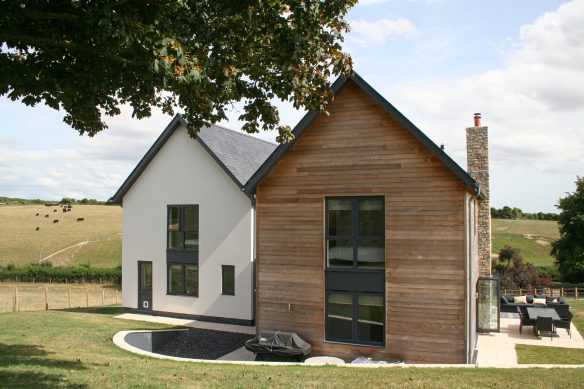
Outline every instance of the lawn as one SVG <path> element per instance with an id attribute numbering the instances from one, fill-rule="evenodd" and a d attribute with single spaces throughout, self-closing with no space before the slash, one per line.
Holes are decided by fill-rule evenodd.
<path id="1" fill-rule="evenodd" d="M 524 345 L 516 345 L 517 356 L 519 364 L 584 364 L 584 349 L 579 349 L 551 347 Z M 573 322 L 580 334 L 584 334 L 584 300 L 574 301 L 576 300 L 569 300 L 570 310 L 574 315 Z M 565 331 L 562 328 L 557 331 Z"/>
<path id="2" fill-rule="evenodd" d="M 492 249 L 493 253 L 498 253 L 501 248 L 507 245 L 520 249 L 524 259 L 536 266 L 554 266 L 554 259 L 550 254 L 551 247 L 550 243 L 559 238 L 558 224 L 554 221 L 524 220 L 512 220 L 492 219 Z"/>
<path id="3" fill-rule="evenodd" d="M 332 367 L 287 366 L 279 367 L 204 364 L 168 361 L 139 356 L 117 348 L 111 341 L 113 335 L 119 330 L 165 328 L 160 325 L 116 319 L 111 316 L 120 312 L 120 308 L 107 307 L 98 309 L 67 311 L 50 311 L 0 314 L 0 387 L 39 388 L 156 388 L 160 387 L 179 388 L 222 388 L 226 387 L 245 388 L 279 387 L 286 388 L 355 388 L 359 387 L 374 388 L 474 388 L 481 387 L 530 388 L 547 387 L 578 388 L 584 379 L 584 370 L 580 369 L 479 369 L 457 368 L 437 369 L 421 368 L 359 369 Z"/>
<path id="4" fill-rule="evenodd" d="M 39 260 L 61 250 L 81 242 L 107 238 L 119 240 L 116 247 L 109 246 L 105 247 L 105 251 L 117 256 L 104 261 L 104 254 L 91 249 L 92 243 L 87 244 L 88 251 L 82 246 L 72 248 L 50 258 L 51 262 L 58 264 L 76 263 L 76 256 L 85 251 L 96 255 L 95 264 L 105 263 L 107 267 L 121 265 L 121 257 L 120 242 L 122 227 L 122 211 L 120 206 L 86 205 L 74 205 L 70 212 L 63 213 L 60 207 L 46 207 L 42 205 L 10 205 L 0 207 L 0 265 L 12 264 L 19 266 Z M 86 255 L 81 261 L 92 262 L 92 258 Z M 76 221 L 82 217 L 85 221 Z M 52 222 L 59 219 L 58 223 Z"/>

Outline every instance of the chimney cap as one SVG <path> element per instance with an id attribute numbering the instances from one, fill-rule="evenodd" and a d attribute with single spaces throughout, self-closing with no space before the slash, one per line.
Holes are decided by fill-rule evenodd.
<path id="1" fill-rule="evenodd" d="M 474 127 L 480 127 L 481 125 L 481 113 L 475 113 L 474 116 Z"/>

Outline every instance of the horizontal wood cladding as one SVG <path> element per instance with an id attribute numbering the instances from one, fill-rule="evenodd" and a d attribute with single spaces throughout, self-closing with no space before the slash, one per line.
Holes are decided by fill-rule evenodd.
<path id="1" fill-rule="evenodd" d="M 312 344 L 314 354 L 333 355 L 349 360 L 358 356 L 413 361 L 461 363 L 465 361 L 465 321 L 464 184 L 428 150 L 405 129 L 353 83 L 349 82 L 329 107 L 330 116 L 320 116 L 256 188 L 257 231 L 257 324 L 259 330 L 269 329 L 295 332 Z M 369 347 L 325 342 L 324 261 L 324 209 L 326 196 L 384 196 L 386 209 L 386 347 Z"/>

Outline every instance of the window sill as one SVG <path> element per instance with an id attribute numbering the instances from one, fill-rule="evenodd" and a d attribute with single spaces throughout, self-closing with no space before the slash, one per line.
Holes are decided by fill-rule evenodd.
<path id="1" fill-rule="evenodd" d="M 198 298 L 199 296 L 197 295 L 187 294 L 171 293 L 167 292 L 166 295 L 169 296 L 187 297 Z"/>
<path id="2" fill-rule="evenodd" d="M 327 340 L 325 339 L 323 343 L 336 344 L 346 345 L 353 346 L 364 347 L 377 348 L 381 348 L 385 349 L 387 347 L 383 344 L 362 343 L 357 343 L 345 341 L 341 341 Z"/>
<path id="3" fill-rule="evenodd" d="M 223 293 L 220 295 L 225 296 L 235 296 L 235 293 Z"/>

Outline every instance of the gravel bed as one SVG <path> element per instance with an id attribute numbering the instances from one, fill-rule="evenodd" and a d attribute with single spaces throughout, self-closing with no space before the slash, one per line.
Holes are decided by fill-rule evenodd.
<path id="1" fill-rule="evenodd" d="M 213 330 L 194 328 L 184 331 L 180 331 L 176 337 L 163 345 L 157 352 L 166 355 L 179 357 L 199 359 L 217 359 L 243 346 L 246 340 L 253 338 L 254 335 Z"/>

